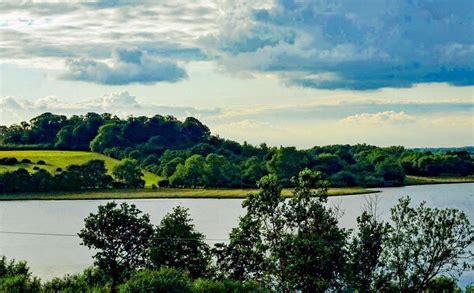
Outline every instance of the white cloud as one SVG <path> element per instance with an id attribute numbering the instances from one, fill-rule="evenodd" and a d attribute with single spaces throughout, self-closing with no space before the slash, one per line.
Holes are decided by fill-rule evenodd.
<path id="1" fill-rule="evenodd" d="M 374 113 L 366 113 L 358 114 L 351 116 L 345 118 L 339 121 L 343 124 L 356 125 L 380 125 L 384 124 L 388 125 L 399 124 L 403 124 L 415 122 L 416 118 L 403 112 L 387 111 L 382 112 Z"/>
<path id="2" fill-rule="evenodd" d="M 18 123 L 21 121 L 30 119 L 44 112 L 52 112 L 58 114 L 72 115 L 75 114 L 84 114 L 88 112 L 109 113 L 124 117 L 131 115 L 143 115 L 150 116 L 158 114 L 165 115 L 172 115 L 181 119 L 190 116 L 200 118 L 220 113 L 220 109 L 216 108 L 208 109 L 200 109 L 191 107 L 143 103 L 137 100 L 135 96 L 131 95 L 127 92 L 120 92 L 74 102 L 67 102 L 57 97 L 51 96 L 41 98 L 33 102 L 17 100 L 11 97 L 0 99 L 0 124 L 7 124 Z"/>
<path id="3" fill-rule="evenodd" d="M 126 49 L 120 48 L 114 50 L 113 58 L 110 65 L 104 62 L 100 62 L 83 58 L 75 60 L 71 59 L 67 61 L 68 72 L 62 75 L 64 79 L 85 81 L 110 85 L 122 85 L 134 83 L 139 83 L 150 84 L 158 82 L 177 82 L 187 77 L 186 71 L 174 63 L 165 61 L 160 61 L 137 49 Z"/>

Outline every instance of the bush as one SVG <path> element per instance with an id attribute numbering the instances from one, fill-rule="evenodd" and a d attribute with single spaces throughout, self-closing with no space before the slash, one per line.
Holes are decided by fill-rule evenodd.
<path id="1" fill-rule="evenodd" d="M 29 159 L 25 158 L 21 160 L 21 163 L 28 164 L 32 163 L 33 162 Z"/>
<path id="2" fill-rule="evenodd" d="M 42 292 L 48 293 L 65 292 L 109 292 L 107 285 L 109 281 L 108 276 L 102 271 L 95 267 L 91 267 L 84 270 L 83 274 L 71 275 L 66 275 L 61 278 L 55 278 L 48 282 L 44 283 Z"/>
<path id="3" fill-rule="evenodd" d="M 18 160 L 16 158 L 12 157 L 7 157 L 3 158 L 0 158 L 0 165 L 14 165 L 18 164 Z"/>
<path id="4" fill-rule="evenodd" d="M 6 257 L 0 257 L 0 292 L 39 292 L 41 288 L 40 280 L 34 277 L 31 277 L 31 274 L 29 268 L 25 262 L 17 262 L 14 260 L 7 261 Z"/>
<path id="5" fill-rule="evenodd" d="M 36 163 L 39 165 L 46 165 L 46 162 L 44 160 L 40 160 Z"/>
<path id="6" fill-rule="evenodd" d="M 125 283 L 119 287 L 119 292 L 191 292 L 191 282 L 188 276 L 184 273 L 172 268 L 162 267 L 159 271 L 149 270 L 142 270 L 134 275 Z"/>
<path id="7" fill-rule="evenodd" d="M 222 281 L 218 281 L 200 278 L 195 280 L 193 284 L 193 292 L 198 293 L 215 293 L 238 292 L 247 293 L 254 292 L 252 293 L 263 292 L 268 292 L 262 288 L 257 283 L 252 281 L 242 282 L 234 280 L 227 279 Z"/>
<path id="8" fill-rule="evenodd" d="M 38 171 L 36 170 L 40 170 L 41 169 L 37 166 L 35 166 L 34 165 L 33 170 Z"/>
<path id="9" fill-rule="evenodd" d="M 159 180 L 158 183 L 158 187 L 162 188 L 169 187 L 169 180 L 167 178 L 163 178 Z"/>
<path id="10" fill-rule="evenodd" d="M 64 170 L 62 168 L 58 168 L 57 167 L 56 172 L 61 172 Z"/>

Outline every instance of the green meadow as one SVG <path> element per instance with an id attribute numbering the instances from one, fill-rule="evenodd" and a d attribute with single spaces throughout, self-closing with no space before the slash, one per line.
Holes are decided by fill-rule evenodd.
<path id="1" fill-rule="evenodd" d="M 57 168 L 62 168 L 63 170 L 68 166 L 74 164 L 79 165 L 95 159 L 104 161 L 109 173 L 111 174 L 113 169 L 120 161 L 98 153 L 79 151 L 68 151 L 46 150 L 16 150 L 12 151 L 0 151 L 0 158 L 5 157 L 13 157 L 20 161 L 23 159 L 29 159 L 33 162 L 30 164 L 19 164 L 11 166 L 0 165 L 0 172 L 12 171 L 22 167 L 33 173 L 35 166 L 46 170 L 55 175 Z M 152 185 L 157 183 L 160 177 L 144 170 L 144 179 L 146 183 L 146 187 L 151 187 Z M 46 165 L 40 165 L 36 163 L 40 160 L 45 161 Z"/>

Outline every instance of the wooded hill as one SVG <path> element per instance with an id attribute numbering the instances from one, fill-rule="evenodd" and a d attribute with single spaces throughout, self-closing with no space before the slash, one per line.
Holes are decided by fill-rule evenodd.
<path id="1" fill-rule="evenodd" d="M 291 178 L 305 168 L 321 171 L 333 186 L 367 186 L 402 185 L 406 175 L 435 176 L 468 176 L 474 173 L 474 160 L 467 151 L 458 151 L 434 152 L 407 149 L 401 146 L 379 147 L 364 144 L 317 146 L 302 151 L 293 147 L 271 147 L 263 143 L 257 146 L 246 143 L 241 144 L 212 134 L 208 127 L 195 118 L 189 117 L 182 122 L 171 116 L 133 117 L 122 119 L 107 113 L 103 114 L 89 113 L 84 115 L 68 117 L 49 113 L 45 113 L 26 122 L 9 126 L 0 126 L 0 148 L 5 150 L 16 149 L 37 149 L 80 150 L 98 152 L 117 159 L 129 158 L 137 161 L 145 169 L 162 177 L 161 186 L 253 187 L 258 179 L 267 174 L 276 174 L 280 184 L 284 186 L 292 186 Z"/>

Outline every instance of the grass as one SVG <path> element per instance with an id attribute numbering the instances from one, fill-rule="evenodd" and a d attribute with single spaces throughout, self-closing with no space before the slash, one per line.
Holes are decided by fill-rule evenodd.
<path id="1" fill-rule="evenodd" d="M 25 168 L 30 172 L 34 172 L 33 167 L 38 167 L 46 170 L 55 175 L 57 167 L 65 170 L 67 166 L 74 164 L 78 165 L 83 164 L 91 160 L 96 159 L 104 161 L 109 174 L 111 174 L 113 169 L 120 161 L 101 154 L 91 152 L 75 151 L 40 150 L 11 150 L 9 151 L 0 151 L 0 158 L 5 157 L 13 157 L 20 161 L 23 159 L 29 159 L 33 162 L 30 164 L 19 164 L 11 166 L 0 165 L 0 173 L 9 171 L 13 171 L 20 168 Z M 146 187 L 151 187 L 152 184 L 156 184 L 160 177 L 145 170 L 143 178 L 146 183 Z M 39 165 L 36 163 L 40 160 L 46 161 L 46 165 Z"/>
<path id="2" fill-rule="evenodd" d="M 62 192 L 52 193 L 46 193 L 12 194 L 0 195 L 0 200 L 80 200 L 103 199 L 134 199 L 167 198 L 203 198 L 226 199 L 245 198 L 249 193 L 256 192 L 256 189 L 210 189 L 198 188 L 194 189 L 188 188 L 179 189 L 171 188 L 162 188 L 160 189 L 116 190 L 93 191 L 75 192 L 66 193 Z M 376 190 L 372 190 L 356 187 L 350 188 L 329 188 L 329 196 L 343 195 L 364 194 L 379 192 Z M 285 197 L 291 197 L 291 189 L 284 189 L 282 193 Z"/>
<path id="3" fill-rule="evenodd" d="M 433 177 L 429 177 L 417 176 L 407 175 L 405 179 L 405 185 L 413 185 L 434 184 L 438 184 L 459 183 L 470 183 L 474 182 L 474 176 L 461 177 L 445 176 Z"/>

